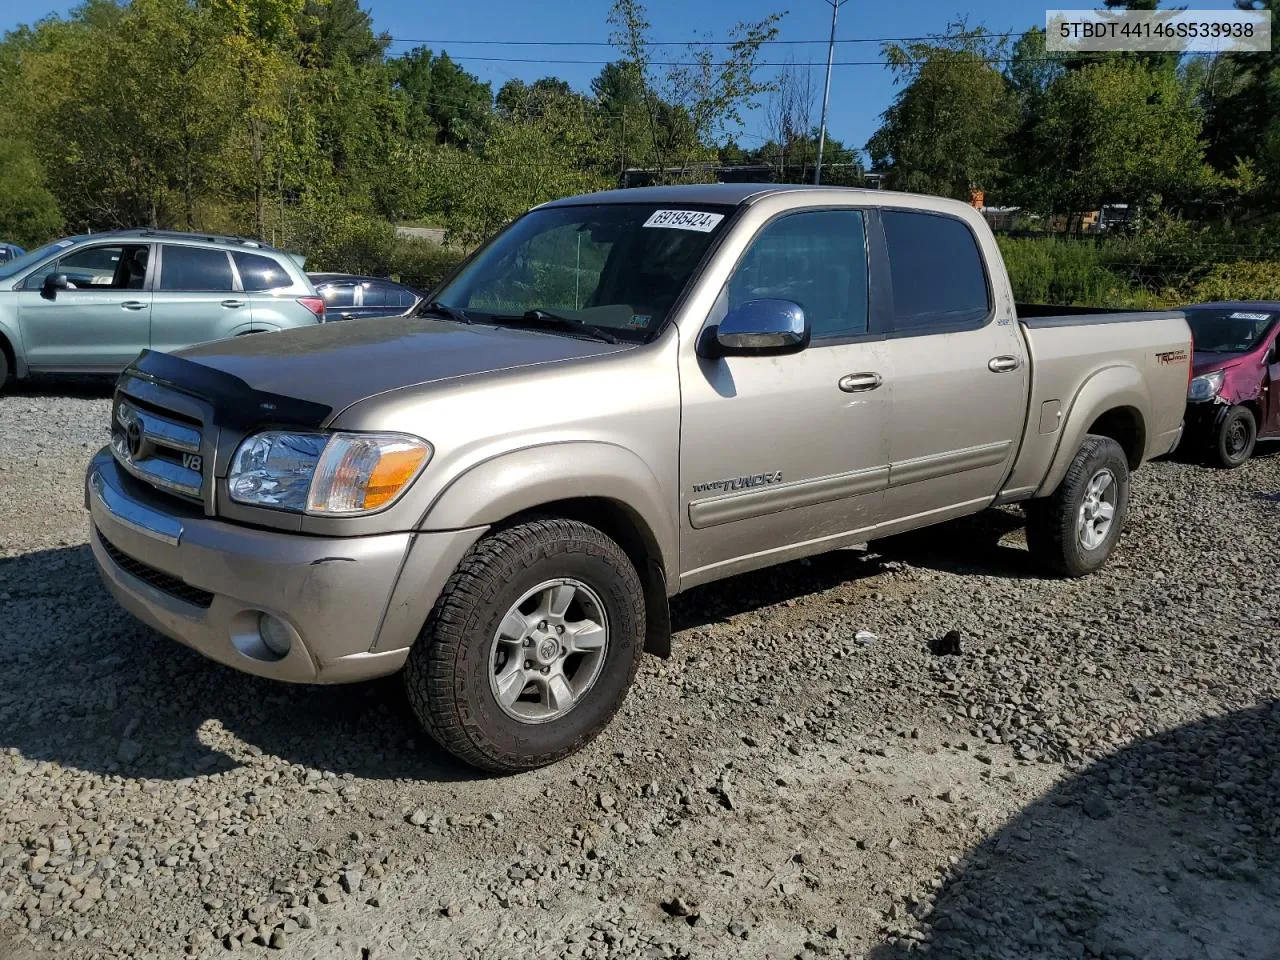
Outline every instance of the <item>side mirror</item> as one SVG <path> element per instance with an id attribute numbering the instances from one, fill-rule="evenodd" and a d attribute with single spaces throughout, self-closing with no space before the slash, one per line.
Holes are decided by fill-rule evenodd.
<path id="1" fill-rule="evenodd" d="M 48 299 L 55 299 L 58 290 L 71 290 L 71 284 L 66 274 L 57 273 L 48 275 L 44 278 L 41 295 Z"/>
<path id="2" fill-rule="evenodd" d="M 715 343 L 721 355 L 796 353 L 808 346 L 811 334 L 809 324 L 801 307 L 792 301 L 777 299 L 758 299 L 745 302 L 729 311 L 716 329 Z"/>

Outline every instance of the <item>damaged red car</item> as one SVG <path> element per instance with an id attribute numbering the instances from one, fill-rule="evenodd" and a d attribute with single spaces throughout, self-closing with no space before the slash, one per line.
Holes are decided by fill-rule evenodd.
<path id="1" fill-rule="evenodd" d="M 1210 462 L 1225 468 L 1238 467 L 1251 457 L 1258 439 L 1280 437 L 1280 356 L 1276 338 L 1280 330 L 1280 301 L 1240 301 L 1208 303 L 1183 308 L 1194 336 L 1194 354 L 1185 425 L 1184 446 L 1207 456 Z"/>

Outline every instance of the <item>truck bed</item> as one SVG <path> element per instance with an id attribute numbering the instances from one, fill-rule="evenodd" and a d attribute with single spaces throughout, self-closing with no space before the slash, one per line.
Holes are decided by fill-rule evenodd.
<path id="1" fill-rule="evenodd" d="M 1125 446 L 1133 469 L 1149 458 L 1169 453 L 1180 435 L 1191 357 L 1191 334 L 1184 315 L 1177 310 L 1116 312 L 1089 308 L 1018 304 L 1016 308 L 1029 355 L 1031 373 L 1027 419 L 1017 462 L 1000 499 L 1007 502 L 1045 494 L 1055 488 L 1065 471 L 1064 453 L 1073 449 L 1104 415 L 1112 428 L 1118 423 L 1130 441 Z"/>

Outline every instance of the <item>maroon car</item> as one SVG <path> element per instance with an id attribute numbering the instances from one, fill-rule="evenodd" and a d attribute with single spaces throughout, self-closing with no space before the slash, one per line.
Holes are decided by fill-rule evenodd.
<path id="1" fill-rule="evenodd" d="M 1251 456 L 1258 438 L 1280 437 L 1280 356 L 1276 341 L 1280 328 L 1280 301 L 1240 301 L 1202 304 L 1184 308 L 1194 339 L 1193 375 L 1188 390 L 1185 443 L 1207 455 L 1211 462 L 1232 469 L 1244 463 Z"/>

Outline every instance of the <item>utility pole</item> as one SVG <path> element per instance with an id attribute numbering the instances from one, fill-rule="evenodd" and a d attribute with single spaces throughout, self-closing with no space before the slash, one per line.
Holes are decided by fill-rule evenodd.
<path id="1" fill-rule="evenodd" d="M 820 127 L 820 135 L 815 173 L 814 184 L 818 186 L 821 182 L 822 161 L 825 141 L 832 70 L 833 63 L 838 9 L 848 0 L 826 0 L 832 9 L 831 30 L 825 80 Z"/>

